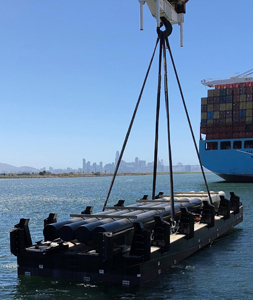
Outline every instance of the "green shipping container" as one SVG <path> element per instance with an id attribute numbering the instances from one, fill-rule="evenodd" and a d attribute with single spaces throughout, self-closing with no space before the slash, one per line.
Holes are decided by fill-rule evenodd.
<path id="1" fill-rule="evenodd" d="M 240 95 L 240 102 L 246 102 L 246 95 Z"/>
<path id="2" fill-rule="evenodd" d="M 214 90 L 208 90 L 208 97 L 213 97 L 214 95 Z"/>
<path id="3" fill-rule="evenodd" d="M 232 110 L 232 103 L 227 103 L 225 104 L 226 110 L 227 111 Z"/>
<path id="4" fill-rule="evenodd" d="M 252 117 L 252 109 L 247 109 L 246 112 L 246 117 Z"/>
<path id="5" fill-rule="evenodd" d="M 207 119 L 207 126 L 213 126 L 213 119 L 209 119 L 208 121 Z"/>
<path id="6" fill-rule="evenodd" d="M 246 109 L 252 109 L 253 107 L 253 102 L 246 102 Z"/>
<path id="7" fill-rule="evenodd" d="M 232 125 L 232 118 L 226 118 L 226 125 Z"/>
<path id="8" fill-rule="evenodd" d="M 214 104 L 214 111 L 219 111 L 220 109 L 220 104 Z"/>
<path id="9" fill-rule="evenodd" d="M 215 111 L 213 114 L 213 118 L 215 119 L 219 119 L 220 115 L 219 111 Z"/>
<path id="10" fill-rule="evenodd" d="M 213 108 L 213 104 L 209 104 L 208 106 L 207 104 L 207 112 L 212 112 L 214 107 Z"/>
<path id="11" fill-rule="evenodd" d="M 207 119 L 207 113 L 206 112 L 202 112 L 201 115 L 201 119 L 204 119 L 202 120 Z"/>
<path id="12" fill-rule="evenodd" d="M 220 104 L 220 111 L 226 111 L 226 105 L 227 104 L 224 103 Z"/>
<path id="13" fill-rule="evenodd" d="M 247 105 L 246 106 L 246 102 L 241 102 L 240 105 L 240 110 L 245 109 L 246 109 Z"/>
<path id="14" fill-rule="evenodd" d="M 207 105 L 207 97 L 203 97 L 205 98 L 201 98 L 201 105 Z"/>
<path id="15" fill-rule="evenodd" d="M 252 124 L 252 116 L 248 117 L 246 117 L 246 124 Z"/>
<path id="16" fill-rule="evenodd" d="M 213 90 L 213 96 L 215 97 L 220 96 L 220 89 L 217 89 Z"/>

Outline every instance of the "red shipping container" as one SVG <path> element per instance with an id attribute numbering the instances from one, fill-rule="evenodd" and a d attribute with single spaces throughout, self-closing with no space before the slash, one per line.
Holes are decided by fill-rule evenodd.
<path id="1" fill-rule="evenodd" d="M 220 89 L 221 87 L 221 85 L 215 85 L 215 89 Z"/>
<path id="2" fill-rule="evenodd" d="M 240 88 L 238 87 L 234 88 L 233 89 L 233 94 L 235 95 L 239 95 L 240 93 Z"/>
<path id="3" fill-rule="evenodd" d="M 231 133 L 233 131 L 233 127 L 231 126 L 226 126 L 225 129 L 226 134 L 227 133 Z"/>
<path id="4" fill-rule="evenodd" d="M 233 86 L 233 88 L 239 88 L 239 83 L 234 83 Z"/>
<path id="5" fill-rule="evenodd" d="M 219 139 L 219 133 L 215 133 L 214 135 L 213 133 L 213 139 Z"/>
<path id="6" fill-rule="evenodd" d="M 246 83 L 240 83 L 239 86 L 241 87 L 245 87 L 246 85 Z"/>
<path id="7" fill-rule="evenodd" d="M 220 129 L 220 133 L 225 133 L 225 129 L 226 127 L 225 126 L 221 126 Z"/>
<path id="8" fill-rule="evenodd" d="M 201 127 L 200 132 L 200 133 L 205 134 L 206 134 L 206 127 Z"/>
<path id="9" fill-rule="evenodd" d="M 237 132 L 238 134 L 239 130 L 239 126 L 233 126 L 233 132 Z"/>
<path id="10" fill-rule="evenodd" d="M 221 85 L 221 89 L 226 89 L 226 84 L 222 84 L 224 85 Z"/>
<path id="11" fill-rule="evenodd" d="M 224 133 L 220 133 L 219 137 L 220 135 L 220 139 L 225 139 L 226 138 L 226 134 Z"/>
<path id="12" fill-rule="evenodd" d="M 246 137 L 246 133 L 244 132 L 239 132 L 239 138 L 245 138 Z"/>
<path id="13" fill-rule="evenodd" d="M 220 104 L 214 104 L 213 110 L 215 111 L 219 111 L 220 109 Z"/>
<path id="14" fill-rule="evenodd" d="M 227 88 L 232 88 L 233 86 L 233 84 L 226 84 L 226 88 L 229 89 Z"/>
<path id="15" fill-rule="evenodd" d="M 206 136 L 206 140 L 209 140 L 213 138 L 213 134 L 207 134 Z"/>
<path id="16" fill-rule="evenodd" d="M 240 125 L 239 128 L 239 132 L 245 132 L 245 125 Z"/>
<path id="17" fill-rule="evenodd" d="M 213 127 L 207 127 L 206 132 L 208 133 L 206 134 L 213 133 Z"/>
<path id="18" fill-rule="evenodd" d="M 233 98 L 233 102 L 235 103 L 239 103 L 240 101 L 240 95 L 234 95 Z"/>
<path id="19" fill-rule="evenodd" d="M 233 132 L 233 138 L 239 138 L 239 133 L 237 132 Z"/>
<path id="20" fill-rule="evenodd" d="M 232 136 L 232 132 L 230 133 L 225 133 L 225 138 L 227 139 L 231 139 L 233 135 Z"/>
<path id="21" fill-rule="evenodd" d="M 246 132 L 246 137 L 249 138 L 253 137 L 253 132 Z"/>

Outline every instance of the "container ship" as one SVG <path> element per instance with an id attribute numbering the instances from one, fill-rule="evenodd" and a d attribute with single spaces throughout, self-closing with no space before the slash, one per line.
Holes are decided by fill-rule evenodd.
<path id="1" fill-rule="evenodd" d="M 200 134 L 199 151 L 202 162 L 205 167 L 227 181 L 232 182 L 253 182 L 253 77 L 249 76 L 253 73 L 253 69 L 236 77 L 232 77 L 228 79 L 218 80 L 202 80 L 202 84 L 211 88 L 207 92 L 207 97 L 201 98 L 201 117 Z"/>

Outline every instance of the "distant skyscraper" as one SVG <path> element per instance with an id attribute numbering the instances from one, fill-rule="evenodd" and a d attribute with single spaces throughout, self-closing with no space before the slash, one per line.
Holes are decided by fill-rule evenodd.
<path id="1" fill-rule="evenodd" d="M 119 151 L 116 151 L 115 163 L 115 167 L 117 165 L 119 158 Z"/>
<path id="2" fill-rule="evenodd" d="M 90 171 L 90 161 L 88 161 L 86 167 L 87 167 L 87 171 L 85 172 L 89 173 Z"/>
<path id="3" fill-rule="evenodd" d="M 86 172 L 86 161 L 87 160 L 83 159 L 83 172 Z"/>

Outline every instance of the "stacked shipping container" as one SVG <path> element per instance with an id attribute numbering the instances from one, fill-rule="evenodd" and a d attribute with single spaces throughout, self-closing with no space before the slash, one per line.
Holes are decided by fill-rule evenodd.
<path id="1" fill-rule="evenodd" d="M 213 89 L 208 90 L 208 97 L 201 99 L 201 129 L 199 133 L 206 134 L 206 139 L 221 139 L 244 138 L 253 138 L 253 82 L 248 82 L 246 83 L 239 83 L 222 85 L 218 85 Z"/>

